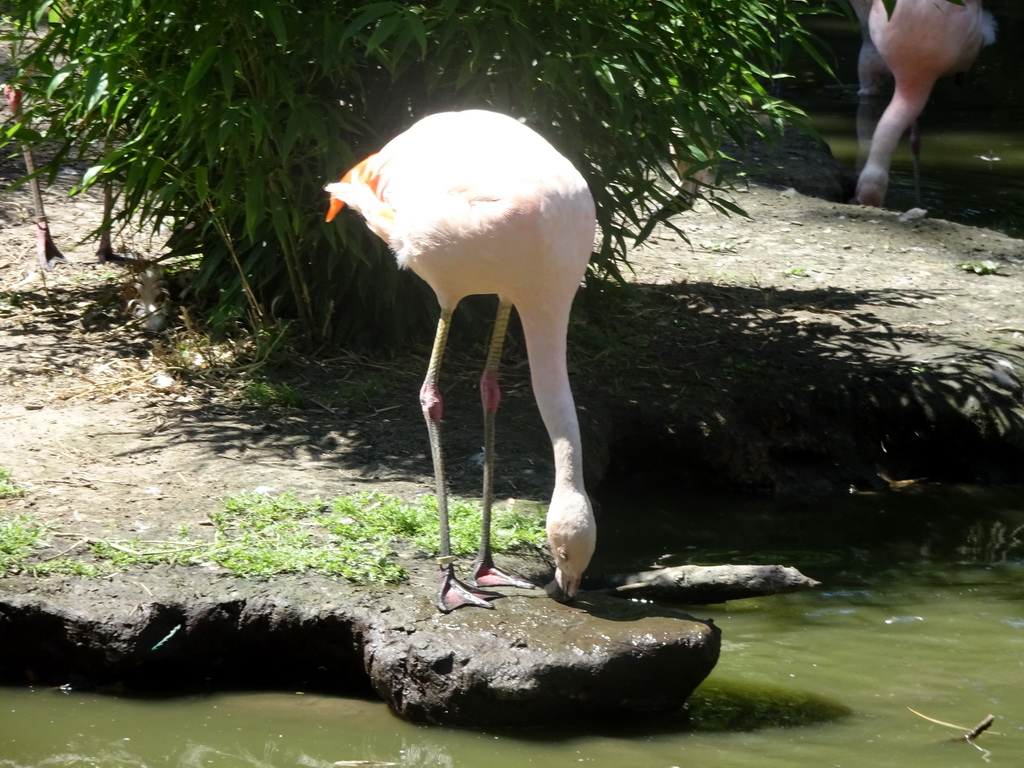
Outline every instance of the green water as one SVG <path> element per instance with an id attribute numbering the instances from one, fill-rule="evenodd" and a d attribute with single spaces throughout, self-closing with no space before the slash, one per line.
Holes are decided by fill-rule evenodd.
<path id="1" fill-rule="evenodd" d="M 1021 764 L 1024 741 L 1024 491 L 927 486 L 894 493 L 787 503 L 731 496 L 691 495 L 643 500 L 646 522 L 638 528 L 633 498 L 606 499 L 598 567 L 611 568 L 687 562 L 780 562 L 793 564 L 824 583 L 815 591 L 691 609 L 697 617 L 712 617 L 723 629 L 723 652 L 718 667 L 692 701 L 691 713 L 644 726 L 597 723 L 568 730 L 481 733 L 410 725 L 395 718 L 379 703 L 293 693 L 226 693 L 154 699 L 10 688 L 0 689 L 0 766 L 331 766 L 337 761 L 382 761 L 407 766 L 627 766 L 660 768 L 697 764 L 743 768 L 770 766 L 892 766 L 901 768 Z M 991 712 L 997 723 L 973 745 L 949 741 L 957 732 L 914 716 L 908 709 L 970 728 Z"/>

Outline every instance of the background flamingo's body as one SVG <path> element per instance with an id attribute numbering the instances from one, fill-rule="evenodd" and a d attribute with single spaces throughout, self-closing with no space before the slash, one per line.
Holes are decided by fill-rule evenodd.
<path id="1" fill-rule="evenodd" d="M 340 183 L 327 186 L 332 198 L 328 221 L 345 204 L 361 212 L 368 226 L 392 248 L 400 265 L 411 269 L 432 287 L 442 308 L 430 367 L 420 395 L 431 441 L 441 518 L 441 586 L 437 603 L 443 611 L 469 604 L 486 606 L 494 595 L 474 587 L 523 583 L 490 563 L 489 527 L 493 457 L 493 422 L 498 403 L 497 367 L 509 311 L 514 304 L 520 317 L 527 346 L 535 397 L 552 442 L 556 474 L 547 525 L 549 541 L 556 563 L 555 597 L 573 598 L 593 552 L 596 533 L 590 502 L 584 489 L 579 428 L 566 368 L 566 337 L 571 304 L 589 260 L 596 226 L 593 201 L 582 175 L 543 138 L 514 119 L 477 110 L 437 114 L 423 119 L 351 170 Z M 437 378 L 451 314 L 461 299 L 471 294 L 498 294 L 499 312 L 481 387 L 485 419 L 484 531 L 474 571 L 464 584 L 452 577 L 439 427 L 442 407 Z"/>
<path id="2" fill-rule="evenodd" d="M 926 104 L 935 82 L 941 77 L 966 71 L 975 60 L 982 46 L 994 40 L 995 30 L 993 18 L 982 8 L 980 0 L 965 0 L 962 6 L 943 0 L 898 0 L 890 18 L 882 0 L 873 0 L 868 22 L 872 43 L 892 73 L 895 83 L 893 97 L 875 128 L 868 157 L 857 184 L 856 199 L 860 204 L 882 206 L 888 184 L 888 173 L 893 155 L 901 137 L 914 123 Z"/>

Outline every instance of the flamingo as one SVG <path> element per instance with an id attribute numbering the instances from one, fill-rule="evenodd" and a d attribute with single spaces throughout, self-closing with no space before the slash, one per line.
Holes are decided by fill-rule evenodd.
<path id="1" fill-rule="evenodd" d="M 867 160 L 858 180 L 855 200 L 863 205 L 882 206 L 888 186 L 888 171 L 896 146 L 906 130 L 912 127 L 925 105 L 935 83 L 940 77 L 965 71 L 974 62 L 983 46 L 993 43 L 995 36 L 995 22 L 989 13 L 983 10 L 981 0 L 963 0 L 963 5 L 941 0 L 898 0 L 890 18 L 882 0 L 873 0 L 868 21 L 871 40 L 895 79 L 894 94 L 874 131 Z M 912 135 L 912 146 L 916 157 L 919 147 L 915 131 Z"/>
<path id="2" fill-rule="evenodd" d="M 47 216 L 45 212 L 40 184 L 36 172 L 35 155 L 27 143 L 22 146 L 23 155 L 33 197 L 37 242 L 37 257 L 41 267 L 49 271 L 58 263 L 69 263 L 54 242 L 50 233 Z M 9 108 L 16 120 L 22 120 L 21 104 L 23 97 L 23 91 L 9 84 L 5 84 L 2 89 Z"/>
<path id="3" fill-rule="evenodd" d="M 559 601 L 572 601 L 596 546 L 596 524 L 583 479 L 580 431 L 565 360 L 570 307 L 590 258 L 596 227 L 594 201 L 581 174 L 542 137 L 518 121 L 491 111 L 471 110 L 428 115 L 346 173 L 340 182 L 326 187 L 330 195 L 329 222 L 346 204 L 362 215 L 368 227 L 391 247 L 400 268 L 409 268 L 432 287 L 441 306 L 436 335 L 420 397 L 433 460 L 440 527 L 438 609 L 445 613 L 464 606 L 492 607 L 489 601 L 501 595 L 487 588 L 499 586 L 533 587 L 523 577 L 493 565 L 490 531 L 493 490 L 495 417 L 500 398 L 498 368 L 511 308 L 517 308 L 525 337 L 535 399 L 552 443 L 556 479 L 545 526 L 556 569 L 547 593 Z M 468 576 L 462 581 L 455 576 L 449 536 L 446 487 L 440 433 L 443 406 L 438 377 L 453 312 L 462 298 L 475 294 L 498 294 L 498 311 L 480 383 L 484 417 L 484 455 L 481 544 Z"/>

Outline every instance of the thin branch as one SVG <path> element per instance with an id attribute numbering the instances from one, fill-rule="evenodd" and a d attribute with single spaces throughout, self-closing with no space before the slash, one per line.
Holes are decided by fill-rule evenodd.
<path id="1" fill-rule="evenodd" d="M 925 715 L 907 706 L 909 711 L 931 722 L 947 727 L 965 732 L 956 740 L 962 740 L 971 742 L 992 725 L 996 717 L 991 714 L 987 715 L 979 724 L 972 728 L 965 727 L 960 725 L 953 724 L 938 720 Z M 995 735 L 1002 735 L 996 732 L 991 732 Z"/>
<path id="2" fill-rule="evenodd" d="M 932 718 L 921 713 L 909 707 L 907 707 L 909 711 L 922 718 L 934 723 L 947 727 L 967 732 L 969 728 L 962 726 L 949 723 Z"/>

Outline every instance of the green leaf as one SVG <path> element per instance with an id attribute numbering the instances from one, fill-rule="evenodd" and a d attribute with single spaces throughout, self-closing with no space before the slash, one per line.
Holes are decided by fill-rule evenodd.
<path id="1" fill-rule="evenodd" d="M 382 17 L 390 13 L 394 12 L 396 5 L 391 2 L 381 2 L 379 3 L 373 3 L 364 7 L 358 16 L 350 23 L 346 27 L 341 36 L 341 42 L 344 43 L 362 32 L 363 28 L 375 22 Z"/>
<path id="2" fill-rule="evenodd" d="M 203 51 L 203 52 L 189 71 L 183 87 L 182 92 L 186 93 L 194 89 L 206 74 L 209 70 L 214 60 L 218 55 L 220 51 L 220 47 L 210 47 Z"/>
<path id="3" fill-rule="evenodd" d="M 54 94 L 69 77 L 74 73 L 75 69 L 74 64 L 68 64 L 56 73 L 51 79 L 47 87 L 46 92 L 47 98 L 52 98 Z"/>
<path id="4" fill-rule="evenodd" d="M 280 46 L 287 46 L 289 41 L 283 17 L 277 2 L 263 2 L 260 7 L 258 13 L 266 22 L 270 28 Z"/>
<path id="5" fill-rule="evenodd" d="M 88 188 L 99 176 L 105 169 L 105 165 L 93 165 L 87 169 L 83 176 L 81 184 L 82 189 Z"/>
<path id="6" fill-rule="evenodd" d="M 209 194 L 209 179 L 207 170 L 205 166 L 200 165 L 195 167 L 193 172 L 195 177 L 196 193 L 197 198 L 201 201 L 205 201 Z"/>

